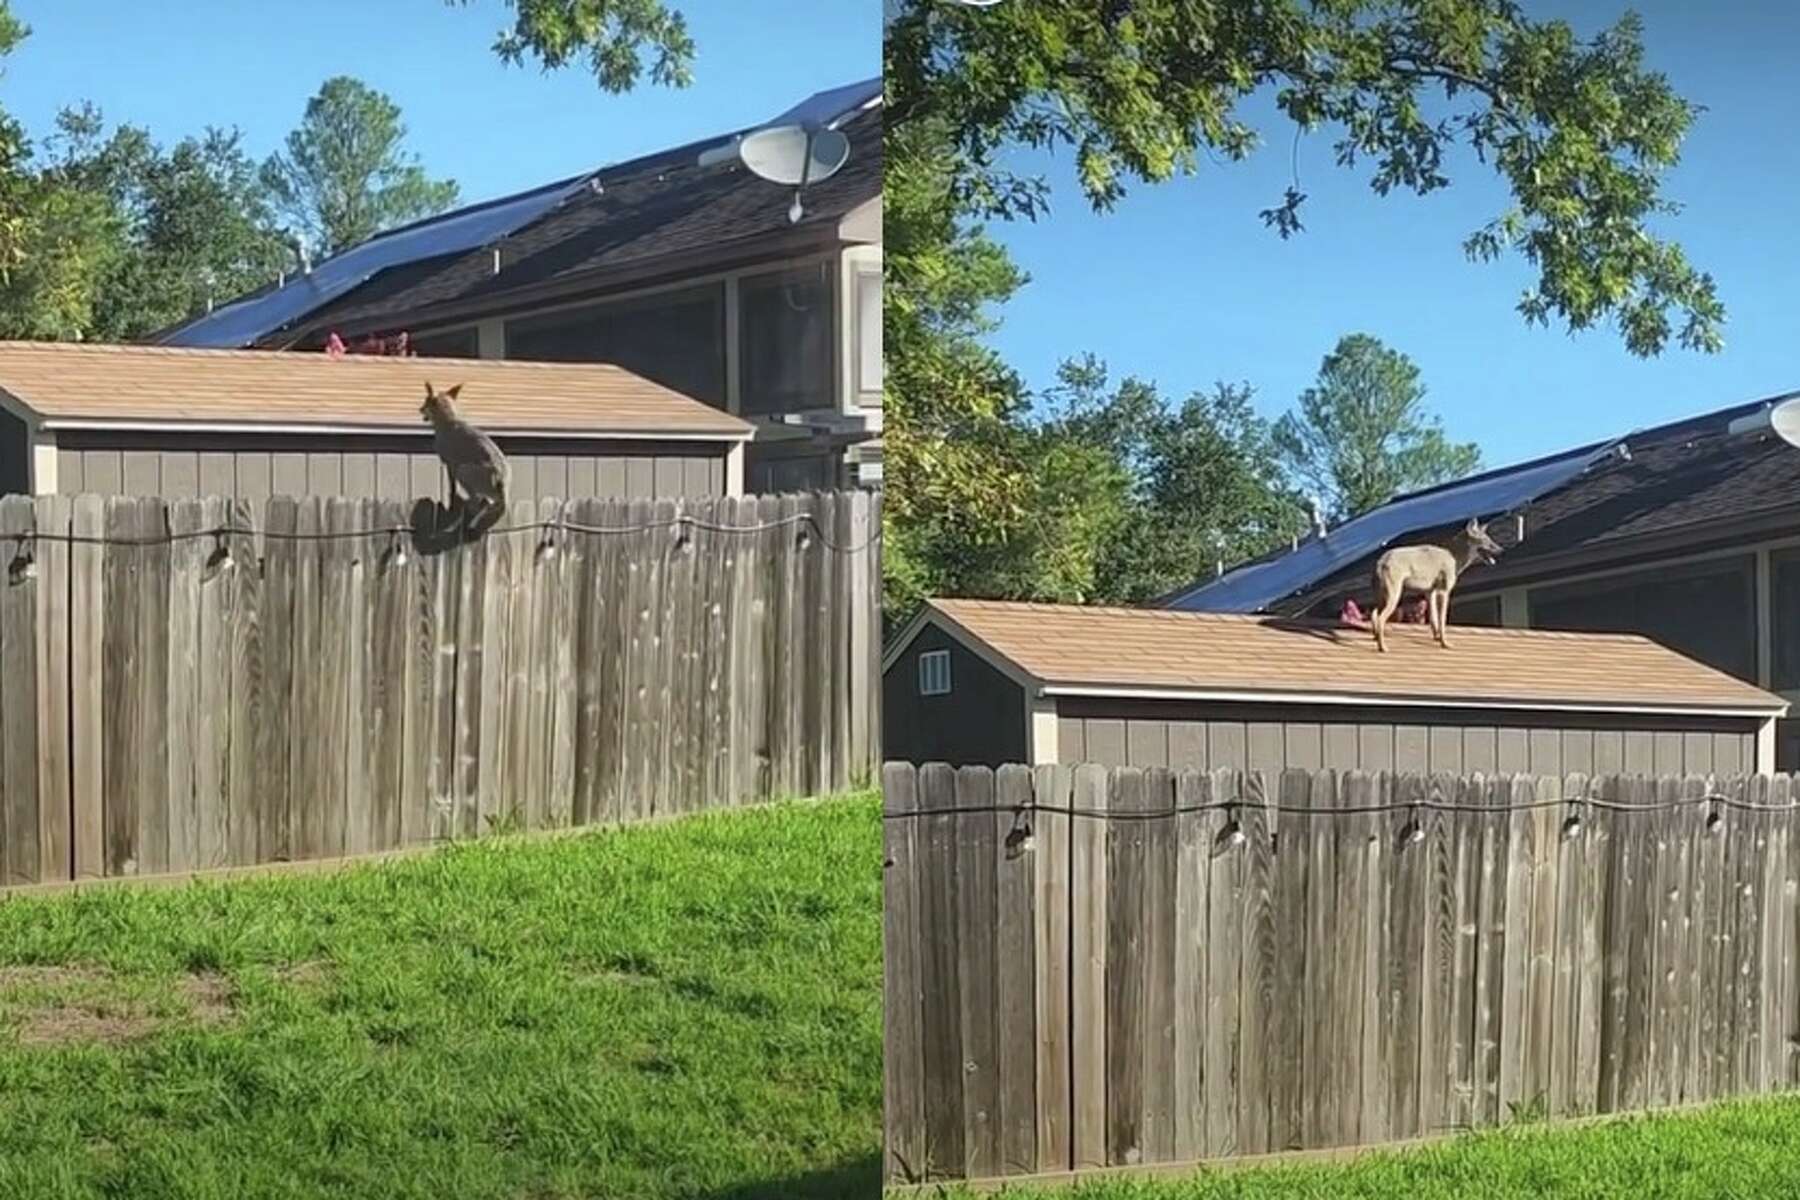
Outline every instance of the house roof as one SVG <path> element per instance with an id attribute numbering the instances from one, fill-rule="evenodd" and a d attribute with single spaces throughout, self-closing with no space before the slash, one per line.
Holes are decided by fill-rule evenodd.
<path id="1" fill-rule="evenodd" d="M 1472 569 L 1464 586 L 1474 588 L 1552 570 L 1558 561 L 1579 557 L 1587 566 L 1602 558 L 1626 554 L 1649 539 L 1701 539 L 1733 522 L 1791 514 L 1800 523 L 1800 452 L 1770 432 L 1730 435 L 1733 422 L 1800 393 L 1790 393 L 1687 418 L 1402 496 L 1298 547 L 1238 565 L 1217 579 L 1200 580 L 1154 601 L 1153 607 L 1208 611 L 1255 611 L 1294 614 L 1346 593 L 1366 594 L 1373 558 L 1389 545 L 1442 540 L 1469 518 L 1523 517 L 1526 538 L 1520 543 L 1515 519 L 1493 525 L 1489 530 L 1506 551 L 1497 566 Z"/>
<path id="2" fill-rule="evenodd" d="M 748 127 L 435 216 L 378 235 L 277 286 L 264 287 L 153 337 L 161 345 L 239 347 L 288 341 L 322 321 L 347 329 L 453 299 L 476 297 L 674 254 L 684 249 L 774 233 L 786 228 L 791 191 L 752 176 L 737 163 L 699 168 L 700 151 L 725 144 L 759 126 Z M 838 125 L 852 140 L 852 157 L 836 176 L 808 189 L 800 232 L 816 234 L 880 192 L 879 78 L 816 93 L 774 119 Z M 494 247 L 501 248 L 502 270 L 494 272 Z"/>
<path id="3" fill-rule="evenodd" d="M 923 614 L 1041 694 L 1321 704 L 1436 706 L 1545 710 L 1764 716 L 1785 714 L 1786 701 L 1640 636 L 1458 627 L 1447 650 L 1436 646 L 1425 626 L 1389 626 L 1390 652 L 1379 653 L 1369 632 L 1331 624 L 1261 616 L 950 599 L 932 601 Z"/>
<path id="4" fill-rule="evenodd" d="M 647 170 L 619 171 L 595 188 L 580 188 L 564 202 L 501 243 L 501 270 L 495 272 L 493 252 L 487 249 L 426 260 L 389 272 L 308 316 L 307 328 L 357 330 L 408 323 L 415 315 L 450 306 L 502 305 L 512 293 L 594 278 L 694 251 L 720 252 L 785 234 L 835 238 L 837 223 L 853 209 L 881 194 L 881 112 L 869 109 L 841 126 L 851 143 L 850 158 L 837 174 L 806 190 L 803 218 L 797 227 L 787 217 L 793 190 L 756 177 L 735 159 L 702 168 L 692 158 Z"/>
<path id="5" fill-rule="evenodd" d="M 752 427 L 735 417 L 611 364 L 551 364 L 490 360 L 415 358 L 81 344 L 0 342 L 0 400 L 33 425 L 46 428 L 130 428 L 426 432 L 419 410 L 427 380 L 442 388 L 462 383 L 458 406 L 469 420 L 494 432 L 516 435 L 744 440 Z"/>
<path id="6" fill-rule="evenodd" d="M 1474 568 L 1463 586 L 1468 590 L 1557 571 L 1560 564 L 1587 569 L 1660 541 L 1697 544 L 1750 520 L 1800 523 L 1800 451 L 1765 428 L 1753 433 L 1730 434 L 1731 423 L 1800 393 L 1789 394 L 1739 405 L 1626 435 L 1587 472 L 1519 507 L 1513 514 L 1523 519 L 1524 541 L 1519 541 L 1519 521 L 1500 522 L 1489 530 L 1506 550 L 1496 566 Z M 1368 556 L 1311 580 L 1279 609 L 1296 613 L 1339 593 L 1366 591 L 1370 564 Z M 1434 540 L 1452 531 L 1447 525 L 1414 530 L 1409 540 Z"/>

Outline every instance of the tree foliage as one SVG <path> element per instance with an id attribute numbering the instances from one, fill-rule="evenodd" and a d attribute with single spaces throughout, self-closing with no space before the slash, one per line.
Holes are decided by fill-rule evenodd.
<path id="1" fill-rule="evenodd" d="M 506 0 L 514 16 L 513 24 L 496 37 L 493 50 L 506 62 L 517 65 L 534 58 L 546 71 L 560 68 L 584 58 L 598 85 L 609 93 L 623 93 L 637 86 L 647 67 L 653 83 L 682 88 L 691 83 L 695 48 L 682 13 L 661 0 Z M 444 0 L 450 6 L 467 7 L 473 0 Z"/>
<path id="2" fill-rule="evenodd" d="M 255 164 L 244 150 L 238 130 L 208 129 L 165 150 L 143 129 L 124 124 L 107 135 L 101 112 L 86 104 L 59 113 L 56 133 L 45 141 L 49 159 L 44 175 L 107 203 L 119 243 L 97 281 L 90 322 L 82 336 L 107 340 L 131 340 L 188 318 L 272 280 L 294 261 L 274 223 Z"/>
<path id="3" fill-rule="evenodd" d="M 402 148 L 406 132 L 400 108 L 391 98 L 356 79 L 340 76 L 328 79 L 308 103 L 301 125 L 288 135 L 285 152 L 272 155 L 263 166 L 260 179 L 278 213 L 291 221 L 319 255 L 336 253 L 394 225 L 443 211 L 457 203 L 458 191 L 455 181 L 430 179 L 416 157 Z"/>
<path id="4" fill-rule="evenodd" d="M 1273 0 L 1252 5 L 1186 0 L 1044 0 L 979 8 L 914 0 L 900 11 L 887 30 L 888 128 L 933 120 L 946 130 L 961 168 L 954 190 L 973 211 L 1034 216 L 1045 199 L 1043 180 L 1017 177 L 1002 162 L 1007 147 L 1071 148 L 1084 195 L 1098 209 L 1114 206 L 1131 180 L 1154 182 L 1197 171 L 1201 154 L 1241 160 L 1262 140 L 1236 113 L 1243 97 L 1271 88 L 1285 117 L 1301 130 L 1332 127 L 1340 165 L 1371 164 L 1370 184 L 1381 194 L 1401 187 L 1425 194 L 1447 185 L 1453 149 L 1466 145 L 1507 184 L 1513 203 L 1469 236 L 1464 249 L 1477 260 L 1517 252 L 1538 271 L 1518 308 L 1533 323 L 1558 319 L 1574 330 L 1613 320 L 1633 354 L 1656 354 L 1673 335 L 1684 346 L 1712 351 L 1721 345 L 1723 313 L 1712 281 L 1650 227 L 1674 207 L 1660 186 L 1697 111 L 1643 62 L 1640 20 L 1632 13 L 1585 41 L 1563 20 L 1535 20 L 1509 0 Z M 1300 231 L 1304 195 L 1293 186 L 1263 216 L 1283 237 Z"/>
<path id="5" fill-rule="evenodd" d="M 26 252 L 25 245 L 31 234 L 31 206 L 24 166 L 29 153 L 29 143 L 22 126 L 4 109 L 0 107 L 0 282 L 23 260 Z M 29 35 L 29 28 L 11 11 L 10 0 L 0 0 L 0 60 L 4 60 Z"/>
<path id="6" fill-rule="evenodd" d="M 1140 603 L 1187 583 L 1221 563 L 1233 563 L 1290 543 L 1305 526 L 1305 513 L 1277 466 L 1269 425 L 1254 411 L 1250 386 L 1224 383 L 1170 405 L 1151 382 L 1128 376 L 1112 385 L 1105 364 L 1089 356 L 1062 364 L 1058 384 L 1046 397 L 1052 410 L 1042 429 L 1051 441 L 1082 446 L 1119 472 L 1123 491 L 1115 498 L 1110 480 L 1100 488 L 1096 510 L 1114 516 L 1113 524 L 1096 548 L 1086 601 Z"/>
<path id="7" fill-rule="evenodd" d="M 1425 390 L 1418 367 L 1406 355 L 1365 334 L 1346 335 L 1323 360 L 1316 384 L 1301 394 L 1298 412 L 1285 414 L 1274 426 L 1273 445 L 1298 485 L 1317 496 L 1334 521 L 1356 516 L 1403 492 L 1458 478 L 1479 468 L 1480 454 L 1476 445 L 1449 441 L 1438 419 L 1424 409 Z"/>

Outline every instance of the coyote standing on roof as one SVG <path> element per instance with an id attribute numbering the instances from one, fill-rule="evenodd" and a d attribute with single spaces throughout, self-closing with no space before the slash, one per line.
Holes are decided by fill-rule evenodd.
<path id="1" fill-rule="evenodd" d="M 1379 650 L 1386 652 L 1385 625 L 1407 591 L 1426 592 L 1432 630 L 1440 646 L 1447 648 L 1447 613 L 1451 594 L 1461 573 L 1476 562 L 1493 563 L 1502 550 L 1474 518 L 1452 539 L 1449 546 L 1421 545 L 1394 548 L 1383 553 L 1377 561 L 1374 573 L 1375 607 L 1371 618 Z"/>
<path id="2" fill-rule="evenodd" d="M 479 534 L 494 524 L 503 513 L 510 473 L 507 461 L 492 439 L 458 415 L 454 402 L 462 386 L 458 383 L 439 393 L 428 381 L 421 413 L 434 430 L 434 448 L 446 467 L 452 506 L 461 512 L 461 523 L 467 535 Z M 466 503 L 459 500 L 459 486 Z"/>

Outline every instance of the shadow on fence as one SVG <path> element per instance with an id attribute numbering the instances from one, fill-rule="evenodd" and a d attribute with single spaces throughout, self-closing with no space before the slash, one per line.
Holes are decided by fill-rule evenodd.
<path id="1" fill-rule="evenodd" d="M 1795 905 L 1800 866 L 1789 777 L 1462 777 L 1290 771 L 1278 776 L 1082 766 L 970 768 L 889 764 L 885 769 L 885 1179 L 988 1178 L 1391 1141 L 1500 1123 L 1525 1110 L 1562 1117 L 1673 1105 L 1788 1087 L 1800 1081 Z"/>
<path id="2" fill-rule="evenodd" d="M 83 496 L 0 499 L 0 557 L 10 565 L 0 589 L 0 885 L 362 854 L 482 832 L 629 821 L 786 795 L 838 791 L 870 776 L 878 754 L 879 514 L 869 492 L 676 501 L 540 501 L 473 543 L 442 536 L 438 511 L 379 499 L 275 498 L 265 502 Z"/>

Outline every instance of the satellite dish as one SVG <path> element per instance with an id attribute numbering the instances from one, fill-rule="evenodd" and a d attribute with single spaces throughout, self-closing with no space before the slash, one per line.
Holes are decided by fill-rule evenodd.
<path id="1" fill-rule="evenodd" d="M 1791 445 L 1800 446 L 1800 396 L 1781 401 L 1773 406 L 1769 414 L 1770 425 L 1776 434 L 1784 441 Z"/>
<path id="2" fill-rule="evenodd" d="M 805 187 L 834 175 L 847 161 L 850 148 L 847 136 L 835 129 L 806 127 L 799 125 L 781 125 L 758 130 L 745 136 L 737 145 L 738 154 L 748 169 L 760 177 L 779 184 L 795 186 L 796 190 L 788 215 L 791 222 L 797 223 L 804 213 L 801 197 Z"/>
<path id="3" fill-rule="evenodd" d="M 849 141 L 843 133 L 828 129 L 812 131 L 798 125 L 786 125 L 759 130 L 744 137 L 738 147 L 739 154 L 747 167 L 758 176 L 779 184 L 801 186 L 828 178 L 842 168 L 849 155 Z"/>

